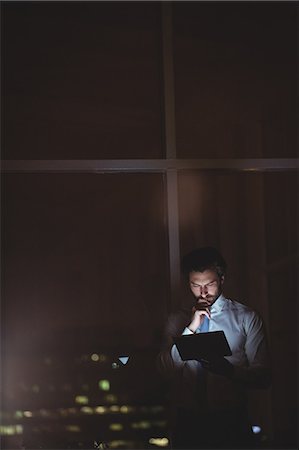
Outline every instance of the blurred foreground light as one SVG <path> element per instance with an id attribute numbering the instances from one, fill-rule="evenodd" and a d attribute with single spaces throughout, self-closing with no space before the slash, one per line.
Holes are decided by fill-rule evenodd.
<path id="1" fill-rule="evenodd" d="M 0 435 L 11 435 L 22 434 L 23 432 L 23 426 L 21 425 L 1 425 L 0 428 Z"/>
<path id="2" fill-rule="evenodd" d="M 86 396 L 79 395 L 75 397 L 75 402 L 79 404 L 84 404 L 84 405 L 88 404 L 89 400 L 87 396 Z"/>
<path id="3" fill-rule="evenodd" d="M 252 428 L 253 433 L 255 434 L 259 434 L 261 431 L 261 427 L 256 425 L 253 425 Z"/>
<path id="4" fill-rule="evenodd" d="M 137 429 L 147 429 L 151 427 L 151 423 L 148 421 L 141 421 L 139 422 L 134 422 L 131 424 L 132 428 Z"/>
<path id="5" fill-rule="evenodd" d="M 120 407 L 117 405 L 114 405 L 110 406 L 110 411 L 113 412 L 118 412 L 120 411 Z"/>
<path id="6" fill-rule="evenodd" d="M 164 447 L 168 446 L 169 442 L 169 440 L 165 437 L 161 438 L 151 438 L 149 439 L 149 443 L 160 447 Z"/>
<path id="7" fill-rule="evenodd" d="M 123 425 L 120 423 L 112 423 L 111 425 L 110 423 L 109 429 L 113 431 L 119 431 L 123 430 Z"/>
<path id="8" fill-rule="evenodd" d="M 97 408 L 96 406 L 94 410 L 95 412 L 95 413 L 99 414 L 103 414 L 107 413 L 108 409 L 107 407 L 103 406 L 97 406 Z"/>
<path id="9" fill-rule="evenodd" d="M 93 408 L 86 406 L 82 407 L 80 409 L 82 413 L 87 414 L 92 414 L 94 413 Z"/>
<path id="10" fill-rule="evenodd" d="M 100 360 L 100 356 L 98 354 L 94 353 L 91 355 L 91 360 L 96 362 Z"/>
<path id="11" fill-rule="evenodd" d="M 105 379 L 101 379 L 103 380 L 99 380 L 98 384 L 100 389 L 104 391 L 109 391 L 110 389 L 110 384 L 109 380 Z"/>
<path id="12" fill-rule="evenodd" d="M 76 432 L 80 432 L 81 430 L 81 428 L 77 425 L 67 425 L 65 429 L 67 430 L 65 431 Z"/>
<path id="13" fill-rule="evenodd" d="M 19 410 L 15 411 L 14 417 L 17 418 L 22 418 L 23 416 L 23 412 Z"/>
<path id="14" fill-rule="evenodd" d="M 119 440 L 114 440 L 109 442 L 109 448 L 115 448 L 126 449 L 124 448 L 131 449 L 135 447 L 133 446 L 137 444 L 136 443 L 131 441 Z"/>
<path id="15" fill-rule="evenodd" d="M 24 417 L 27 417 L 28 418 L 33 416 L 33 413 L 30 411 L 24 411 L 23 413 Z"/>
<path id="16" fill-rule="evenodd" d="M 120 408 L 120 412 L 125 414 L 129 413 L 130 409 L 127 405 L 122 405 Z"/>

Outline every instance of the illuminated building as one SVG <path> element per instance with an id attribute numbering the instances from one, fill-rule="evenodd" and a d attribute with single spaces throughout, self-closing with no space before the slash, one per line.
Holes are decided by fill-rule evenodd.
<path id="1" fill-rule="evenodd" d="M 140 382 L 134 361 L 138 361 L 140 356 L 132 357 L 129 364 L 120 364 L 116 358 L 104 353 L 97 358 L 91 355 L 60 357 L 52 355 L 31 360 L 30 369 L 14 378 L 14 383 L 9 383 L 5 403 L 8 407 L 3 412 L 0 433 L 6 442 L 16 442 L 26 448 L 93 448 L 94 442 L 108 444 L 110 448 L 144 448 L 167 447 L 169 443 L 168 438 L 166 414 L 163 404 L 161 385 L 158 377 L 144 384 Z M 137 366 L 142 367 L 139 360 Z"/>

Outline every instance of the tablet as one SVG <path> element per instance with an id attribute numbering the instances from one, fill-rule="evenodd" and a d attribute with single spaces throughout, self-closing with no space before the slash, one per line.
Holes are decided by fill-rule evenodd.
<path id="1" fill-rule="evenodd" d="M 220 357 L 228 356 L 232 355 L 232 353 L 224 332 L 222 331 L 215 331 L 211 332 L 205 332 L 196 334 L 188 335 L 183 335 L 175 339 L 174 343 L 176 344 L 177 348 L 182 360 L 197 360 L 202 359 L 209 360 L 216 359 Z"/>

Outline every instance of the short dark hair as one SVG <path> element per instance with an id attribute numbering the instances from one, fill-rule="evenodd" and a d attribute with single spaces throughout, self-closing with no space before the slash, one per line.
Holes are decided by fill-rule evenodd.
<path id="1" fill-rule="evenodd" d="M 206 270 L 214 270 L 218 275 L 220 277 L 225 276 L 226 272 L 227 265 L 224 259 L 220 253 L 216 248 L 210 247 L 203 247 L 194 250 L 183 257 L 181 266 L 183 274 L 188 275 L 194 271 L 198 272 L 202 272 Z"/>

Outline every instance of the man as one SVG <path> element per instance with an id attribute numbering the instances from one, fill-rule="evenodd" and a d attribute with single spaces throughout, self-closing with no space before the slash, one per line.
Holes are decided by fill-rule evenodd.
<path id="1" fill-rule="evenodd" d="M 226 270 L 226 264 L 220 253 L 212 247 L 205 247 L 193 251 L 182 260 L 182 269 L 188 279 L 189 286 L 194 296 L 194 304 L 191 310 L 183 309 L 171 315 L 168 321 L 165 332 L 165 341 L 159 357 L 159 368 L 172 380 L 173 393 L 172 400 L 176 407 L 176 413 L 173 424 L 172 441 L 172 448 L 243 448 L 252 446 L 251 429 L 247 415 L 247 392 L 249 388 L 266 388 L 270 383 L 269 357 L 265 332 L 263 322 L 259 315 L 248 307 L 238 302 L 226 298 L 222 293 Z M 206 331 L 224 331 L 232 352 L 231 356 L 208 361 L 182 360 L 173 339 L 180 336 Z"/>

